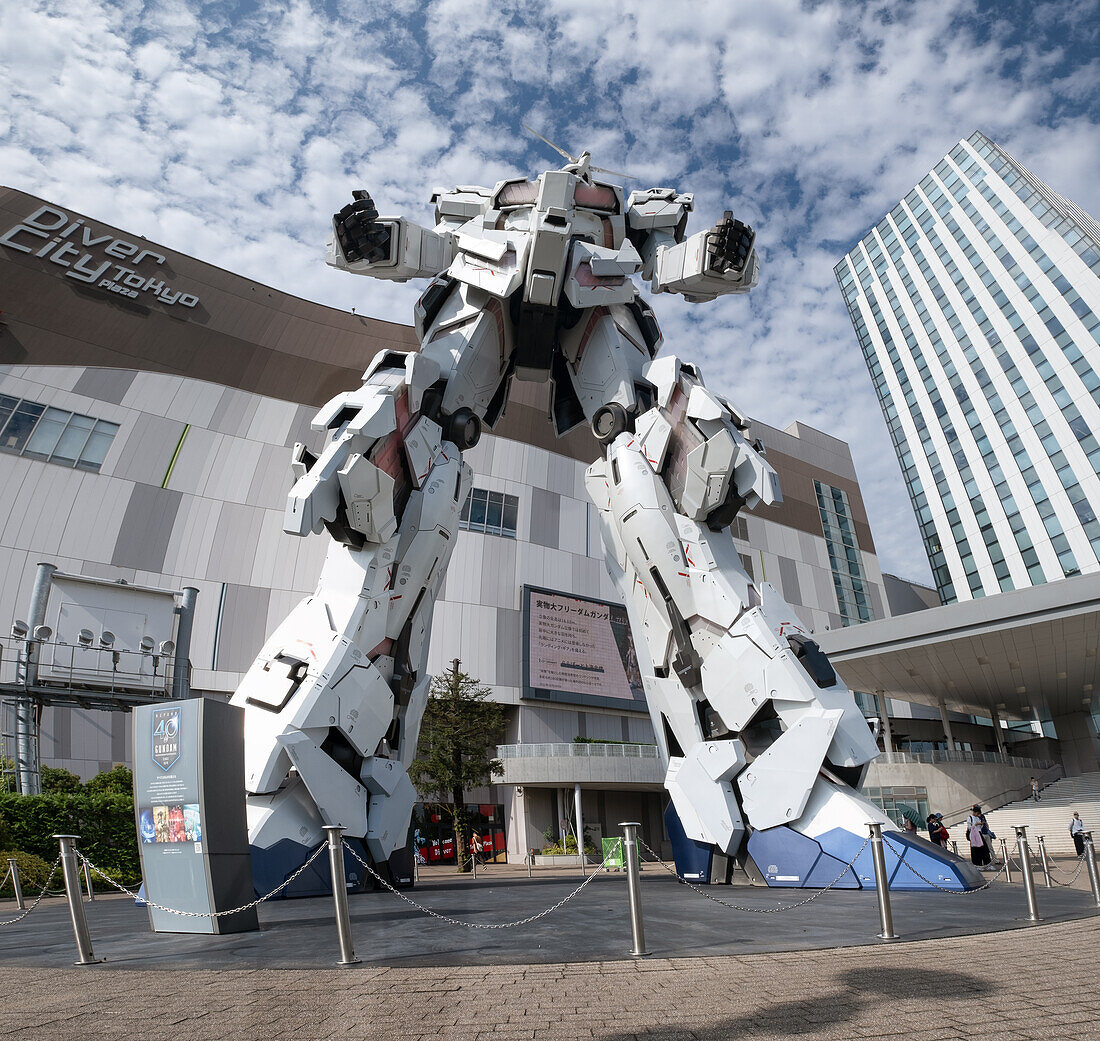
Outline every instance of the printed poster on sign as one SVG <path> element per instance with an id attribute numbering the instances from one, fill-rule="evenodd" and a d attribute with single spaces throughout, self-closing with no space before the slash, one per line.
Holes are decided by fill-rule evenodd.
<path id="1" fill-rule="evenodd" d="M 623 605 L 525 586 L 526 655 L 525 696 L 574 695 L 632 701 L 645 699 L 640 670 Z"/>
<path id="2" fill-rule="evenodd" d="M 180 757 L 180 712 L 178 708 L 158 709 L 152 715 L 152 760 L 166 773 Z"/>

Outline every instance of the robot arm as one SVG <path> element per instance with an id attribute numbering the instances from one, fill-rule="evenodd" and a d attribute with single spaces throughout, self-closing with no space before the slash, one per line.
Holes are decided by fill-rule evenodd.
<path id="1" fill-rule="evenodd" d="M 327 243 L 326 262 L 331 266 L 354 273 L 387 280 L 403 282 L 413 278 L 433 277 L 449 266 L 452 258 L 453 244 L 449 231 L 429 230 L 401 217 L 380 217 L 373 201 L 367 191 L 355 190 L 351 202 L 333 216 L 333 232 Z"/>
<path id="2" fill-rule="evenodd" d="M 635 237 L 641 239 L 641 252 L 645 263 L 644 276 L 651 281 L 653 291 L 680 293 L 691 302 L 711 300 L 720 295 L 747 292 L 757 284 L 759 264 L 754 248 L 755 232 L 727 211 L 714 227 L 685 238 L 687 217 L 693 207 L 693 196 L 668 189 L 651 189 L 632 193 L 628 201 L 628 223 Z"/>

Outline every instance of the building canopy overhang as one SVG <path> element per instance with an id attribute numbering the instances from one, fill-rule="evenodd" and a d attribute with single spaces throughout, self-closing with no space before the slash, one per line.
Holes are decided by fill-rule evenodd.
<path id="1" fill-rule="evenodd" d="M 990 717 L 995 711 L 1003 718 L 1053 718 L 1091 710 L 1097 678 L 1097 647 L 1100 642 L 1100 574 L 1091 574 L 980 599 L 958 603 L 816 634 L 819 643 L 850 688 L 937 707 L 942 700 L 949 709 Z"/>

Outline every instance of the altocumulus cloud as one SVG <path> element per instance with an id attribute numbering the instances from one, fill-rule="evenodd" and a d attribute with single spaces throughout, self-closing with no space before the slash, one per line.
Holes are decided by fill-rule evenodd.
<path id="1" fill-rule="evenodd" d="M 398 321 L 407 321 L 418 289 L 341 277 L 320 262 L 329 216 L 357 186 L 368 186 L 384 210 L 430 222 L 428 195 L 436 184 L 482 183 L 555 165 L 554 155 L 519 130 L 524 119 L 570 150 L 591 149 L 598 163 L 696 193 L 696 228 L 730 208 L 756 225 L 765 266 L 761 286 L 750 296 L 694 307 L 670 296 L 656 301 L 669 348 L 702 361 L 710 383 L 774 426 L 803 419 L 851 442 L 885 568 L 918 578 L 928 574 L 897 466 L 831 272 L 834 261 L 959 139 L 981 128 L 1061 192 L 1095 214 L 1100 210 L 1098 1 L 981 4 L 967 0 L 914 0 L 908 3 L 698 1 L 671 10 L 660 0 L 598 5 L 582 0 L 549 0 L 539 5 L 481 0 L 237 4 L 188 0 L 85 0 L 80 4 L 34 1 L 0 6 L 0 179 L 289 292 Z"/>

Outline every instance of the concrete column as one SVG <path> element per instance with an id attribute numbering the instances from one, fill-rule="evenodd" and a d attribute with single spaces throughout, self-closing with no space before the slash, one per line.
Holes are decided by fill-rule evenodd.
<path id="1" fill-rule="evenodd" d="M 578 855 L 583 865 L 584 862 L 584 828 L 582 812 L 582 799 L 581 786 L 578 781 L 574 787 L 575 817 L 576 836 L 578 845 Z"/>
<path id="2" fill-rule="evenodd" d="M 182 599 L 178 612 L 175 659 L 173 671 L 173 683 L 172 696 L 181 699 L 191 697 L 189 670 L 189 662 L 190 646 L 195 610 L 199 590 L 194 587 L 184 587 Z"/>
<path id="3" fill-rule="evenodd" d="M 941 697 L 939 700 L 939 707 L 943 726 L 947 743 L 948 750 L 955 750 L 956 746 L 947 709 L 944 701 Z"/>
<path id="4" fill-rule="evenodd" d="M 892 737 L 892 729 L 888 709 L 888 700 L 881 691 L 875 693 L 875 698 L 879 717 L 882 722 L 884 750 L 888 752 L 894 751 L 894 747 Z"/>
<path id="5" fill-rule="evenodd" d="M 35 795 L 41 793 L 41 777 L 39 757 L 39 711 L 33 698 L 21 698 L 16 703 L 16 750 L 19 790 L 23 795 Z M 35 630 L 46 622 L 47 607 L 53 574 L 58 570 L 54 564 L 39 562 L 31 597 L 28 618 L 29 633 L 26 645 L 24 674 L 27 688 L 37 686 L 40 645 L 34 638 Z"/>
<path id="6" fill-rule="evenodd" d="M 1000 717 L 997 709 L 994 706 L 991 710 L 991 717 L 994 733 L 997 751 L 1003 755 L 1007 755 L 1006 749 Z"/>
<path id="7" fill-rule="evenodd" d="M 1100 770 L 1100 742 L 1095 724 L 1089 712 L 1083 710 L 1062 716 L 1054 717 L 1053 722 L 1057 736 L 1063 764 L 1067 777 Z"/>

